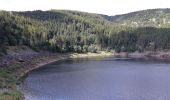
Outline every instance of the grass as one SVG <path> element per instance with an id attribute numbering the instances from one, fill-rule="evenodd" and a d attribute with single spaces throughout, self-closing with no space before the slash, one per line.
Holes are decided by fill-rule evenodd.
<path id="1" fill-rule="evenodd" d="M 15 77 L 12 73 L 12 72 L 6 69 L 0 69 L 0 87 L 2 88 L 6 88 L 15 89 L 16 78 Z"/>
<path id="2" fill-rule="evenodd" d="M 9 92 L 0 93 L 0 100 L 22 100 L 23 98 L 22 97 L 22 93 L 18 91 L 13 91 L 15 92 L 7 93 Z"/>
<path id="3" fill-rule="evenodd" d="M 6 68 L 0 68 L 0 100 L 23 100 L 23 94 L 19 91 L 17 91 L 16 84 L 20 81 L 16 79 L 18 78 L 17 77 L 25 70 L 23 66 L 24 66 L 22 62 L 15 61 L 14 63 L 13 61 L 13 64 Z M 44 59 L 42 59 L 42 58 L 40 59 L 32 59 L 32 60 L 31 64 L 35 64 Z M 7 89 L 10 91 L 6 92 L 6 91 L 1 92 L 1 89 Z"/>
<path id="4" fill-rule="evenodd" d="M 12 69 L 0 69 L 0 88 L 10 89 L 8 90 L 10 91 L 6 92 L 0 93 L 0 100 L 22 100 L 22 93 L 16 90 L 16 84 L 17 80 L 16 80 L 15 76 L 11 70 Z"/>

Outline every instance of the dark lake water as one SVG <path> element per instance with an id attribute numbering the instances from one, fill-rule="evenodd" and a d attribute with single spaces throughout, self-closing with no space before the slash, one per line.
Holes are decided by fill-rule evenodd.
<path id="1" fill-rule="evenodd" d="M 115 58 L 102 58 L 98 59 L 80 59 L 60 61 L 52 64 L 47 65 L 30 73 L 25 79 L 21 85 L 21 88 L 27 100 L 170 100 L 170 63 L 164 62 L 165 61 L 142 60 Z"/>

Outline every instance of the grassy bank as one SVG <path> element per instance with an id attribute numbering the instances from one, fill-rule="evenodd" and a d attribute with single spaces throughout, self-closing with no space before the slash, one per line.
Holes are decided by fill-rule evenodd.
<path id="1" fill-rule="evenodd" d="M 15 91 L 11 92 L 6 92 L 0 93 L 0 100 L 23 100 L 24 99 L 23 94 L 19 91 Z"/>
<path id="2" fill-rule="evenodd" d="M 100 57 L 113 56 L 113 54 L 109 52 L 99 51 L 101 52 L 93 53 L 85 53 L 81 54 L 75 53 L 63 53 L 65 54 L 58 53 L 54 53 L 54 54 L 38 56 L 31 58 L 31 62 L 24 61 L 21 59 L 14 61 L 13 62 L 11 65 L 6 68 L 4 68 L 0 69 L 0 100 L 20 100 L 24 99 L 22 93 L 18 91 L 16 86 L 17 82 L 19 85 L 19 80 L 25 75 L 29 73 L 29 72 L 42 66 L 50 63 L 65 59 L 72 58 L 83 58 Z"/>
<path id="3" fill-rule="evenodd" d="M 17 80 L 13 72 L 10 68 L 5 68 L 7 69 L 0 69 L 0 89 L 1 87 L 0 94 L 0 100 L 22 100 L 23 98 L 23 96 L 21 92 L 19 91 L 17 91 L 16 86 Z"/>

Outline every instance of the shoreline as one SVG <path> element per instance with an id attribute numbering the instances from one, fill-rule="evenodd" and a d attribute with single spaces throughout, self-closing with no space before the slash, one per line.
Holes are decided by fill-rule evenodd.
<path id="1" fill-rule="evenodd" d="M 138 59 L 142 58 L 146 59 L 145 58 L 162 60 L 163 59 L 169 60 L 170 58 L 170 52 L 154 52 L 150 51 L 139 53 L 140 52 L 127 53 L 129 52 L 114 53 L 102 51 L 100 51 L 96 53 L 62 53 L 64 54 L 60 53 L 58 54 L 53 57 L 48 57 L 42 58 L 44 59 L 37 62 L 37 63 L 32 65 L 29 69 L 24 70 L 24 72 L 17 77 L 17 81 L 18 81 L 23 77 L 33 70 L 37 69 L 48 64 L 62 60 L 68 59 L 72 58 L 70 59 L 86 58 L 93 58 L 98 57 L 96 58 L 102 57 L 100 58 L 107 57 L 120 57 L 133 58 Z M 40 57 L 39 59 L 41 59 Z"/>
<path id="2" fill-rule="evenodd" d="M 62 58 L 58 59 L 51 59 L 47 61 L 42 62 L 44 61 L 38 63 L 34 65 L 31 66 L 34 66 L 29 69 L 25 70 L 22 74 L 17 77 L 17 81 L 19 81 L 21 79 L 30 72 L 41 67 L 51 63 L 56 62 L 62 60 L 67 59 L 69 58 Z"/>
<path id="3" fill-rule="evenodd" d="M 53 57 L 49 57 L 51 56 L 43 58 L 42 62 L 41 60 L 37 63 L 33 65 L 28 69 L 26 69 L 23 73 L 18 76 L 17 77 L 17 81 L 19 81 L 21 79 L 30 72 L 34 70 L 44 66 L 51 63 L 67 59 L 71 59 L 86 58 L 94 58 L 98 57 L 96 58 L 110 57 L 114 57 L 114 53 L 101 51 L 100 52 L 94 53 L 68 53 L 64 54 L 60 53 L 56 55 L 58 56 Z M 27 67 L 28 66 L 24 67 L 27 68 Z M 40 57 L 39 59 L 41 59 Z"/>

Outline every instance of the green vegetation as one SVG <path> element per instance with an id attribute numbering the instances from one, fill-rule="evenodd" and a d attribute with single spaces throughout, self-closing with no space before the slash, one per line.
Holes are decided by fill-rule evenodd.
<path id="1" fill-rule="evenodd" d="M 169 50 L 170 41 L 168 40 L 169 36 L 169 32 L 170 10 L 168 9 L 156 9 L 152 10 L 149 10 L 137 12 L 132 13 L 123 15 L 115 16 L 110 16 L 94 14 L 72 11 L 60 11 L 56 10 L 46 11 L 19 12 L 12 12 L 0 11 L 0 43 L 1 51 L 0 55 L 6 54 L 5 47 L 8 46 L 25 45 L 30 47 L 35 50 L 46 50 L 54 52 L 95 52 L 98 50 L 110 50 L 112 49 L 118 52 L 125 51 L 129 52 L 149 50 Z"/>
<path id="2" fill-rule="evenodd" d="M 87 51 L 82 49 L 91 46 L 97 47 L 97 41 L 96 37 L 98 33 L 102 35 L 106 28 L 109 23 L 106 23 L 107 21 L 101 17 L 97 15 L 82 13 L 77 12 L 61 11 L 48 11 L 44 12 L 40 11 L 36 11 L 34 12 L 1 12 L 1 22 L 5 22 L 1 24 L 1 35 L 2 33 L 1 42 L 2 46 L 6 46 L 25 45 L 32 47 L 30 48 L 48 50 L 56 52 L 69 52 L 67 51 L 76 52 L 80 52 L 85 51 Z"/>
<path id="3" fill-rule="evenodd" d="M 17 81 L 14 74 L 11 69 L 7 68 L 8 69 L 0 69 L 0 90 L 1 88 L 0 93 L 0 100 L 22 100 L 23 94 L 22 96 L 21 92 L 17 91 L 16 88 L 16 83 Z M 4 92 L 3 90 L 5 89 L 6 91 Z"/>
<path id="4" fill-rule="evenodd" d="M 0 77 L 1 75 L 0 80 L 0 88 L 12 88 L 10 89 L 15 88 L 15 85 L 16 81 L 15 77 L 12 73 L 11 71 L 4 69 L 0 69 Z"/>
<path id="5" fill-rule="evenodd" d="M 15 92 L 7 93 L 9 92 L 1 93 L 0 94 L 0 100 L 22 100 L 22 96 L 21 92 L 17 91 L 13 91 Z"/>
<path id="6" fill-rule="evenodd" d="M 165 28 L 169 28 L 170 26 L 170 9 L 148 9 L 150 10 L 146 10 L 134 12 L 126 14 L 114 16 L 103 16 L 103 17 L 112 22 L 119 23 L 119 24 L 127 26 L 127 25 L 133 27 L 150 27 Z"/>

